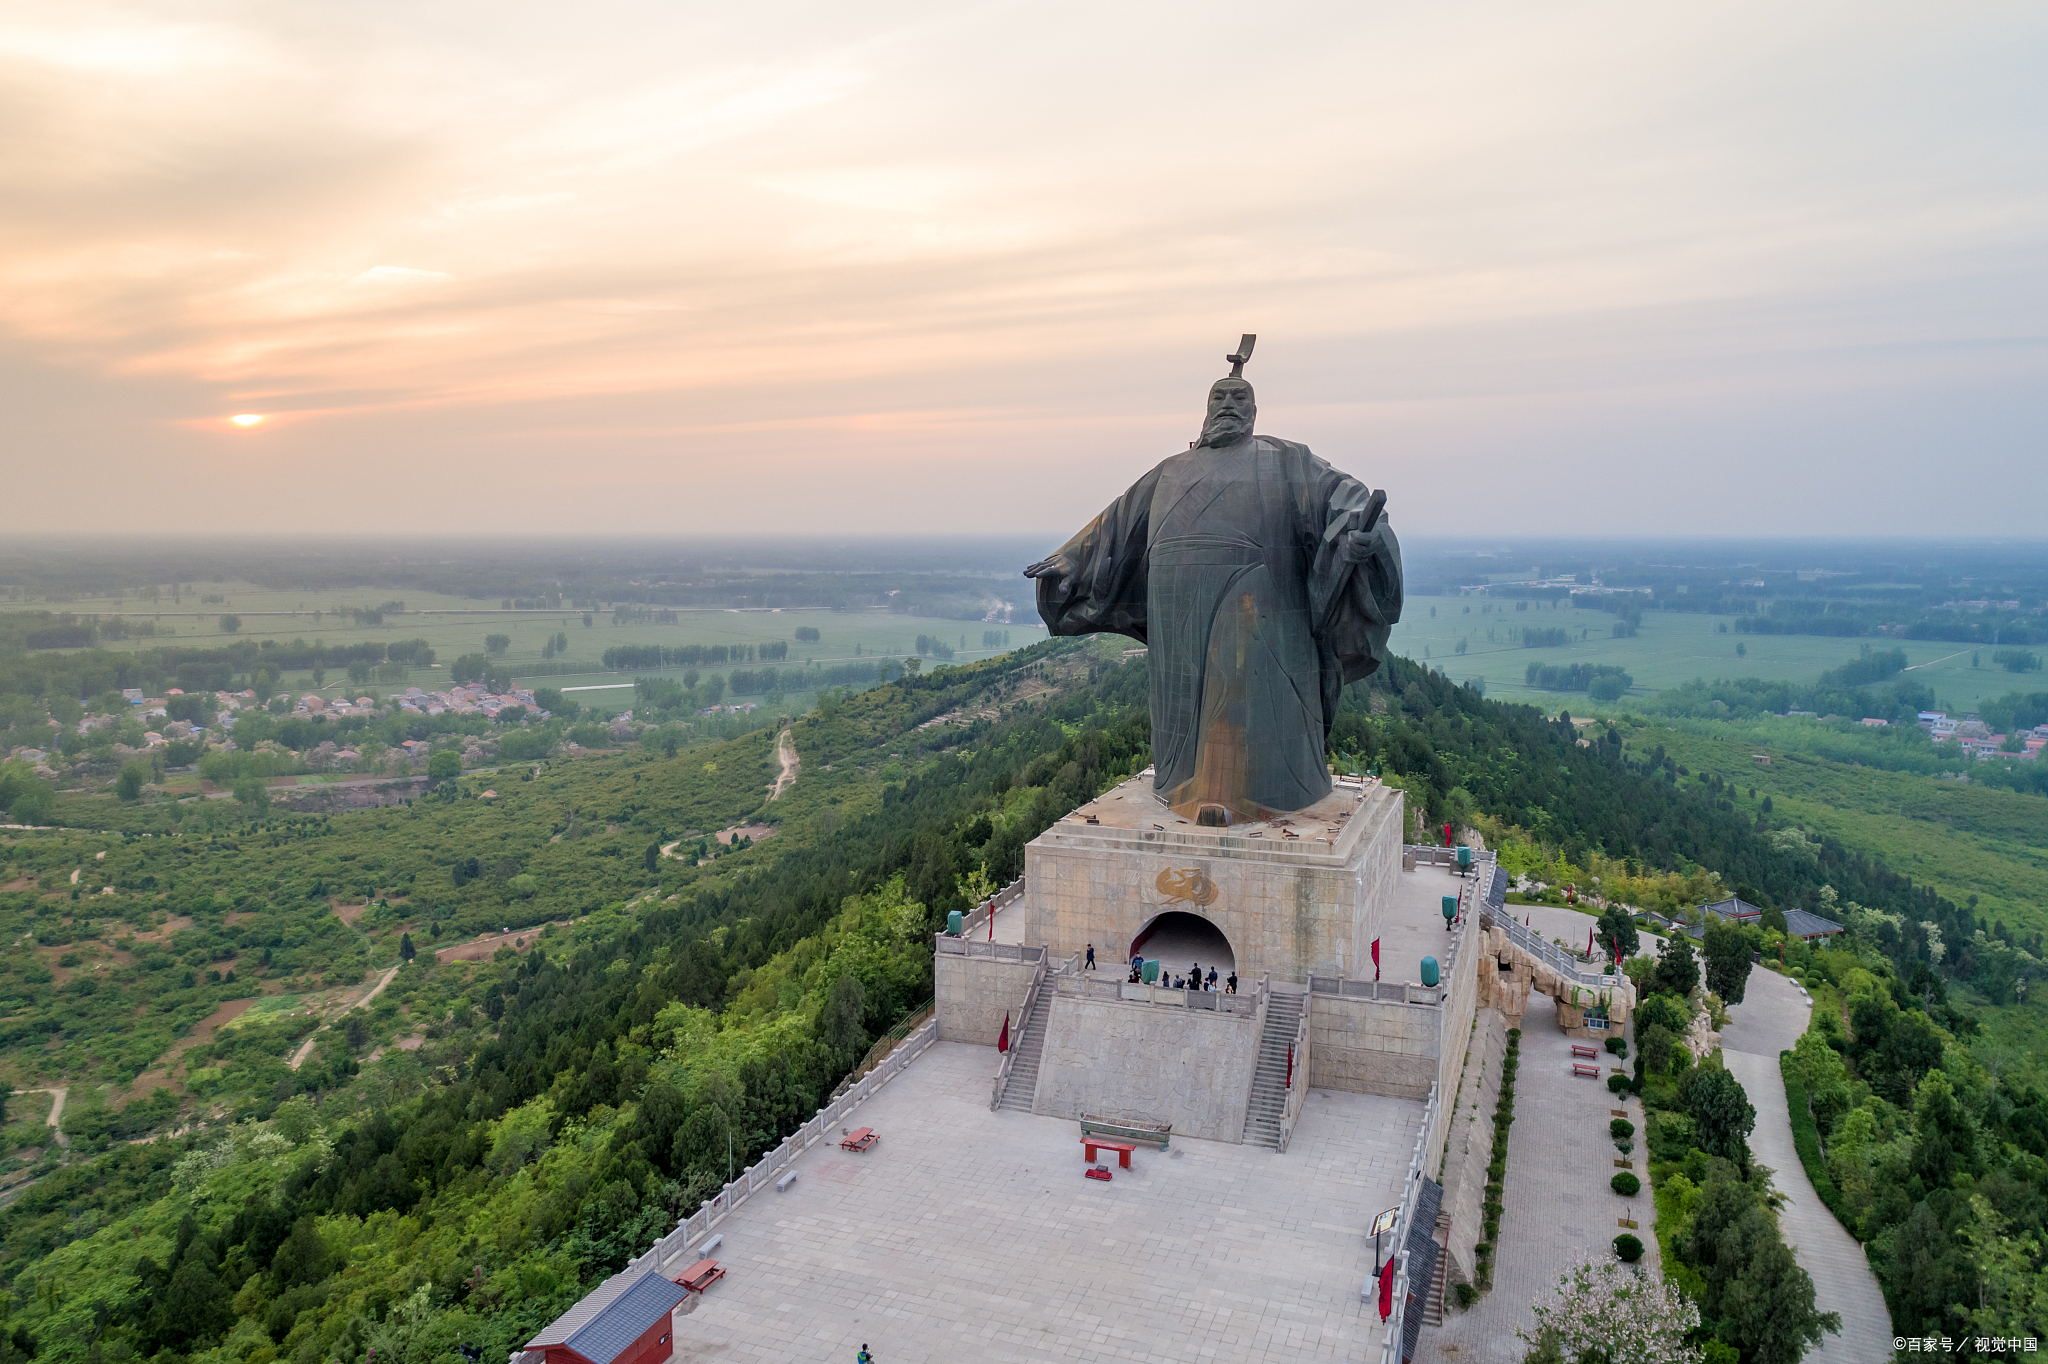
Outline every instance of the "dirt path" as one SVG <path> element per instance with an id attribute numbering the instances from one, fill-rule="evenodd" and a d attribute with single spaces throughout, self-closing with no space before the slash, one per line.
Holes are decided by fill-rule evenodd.
<path id="1" fill-rule="evenodd" d="M 495 934 L 482 935 L 467 942 L 435 949 L 436 961 L 480 961 L 491 957 L 500 946 L 511 945 L 517 951 L 525 950 L 536 942 L 544 929 L 551 926 L 567 927 L 573 924 L 573 920 L 552 924 L 546 924 Z"/>
<path id="2" fill-rule="evenodd" d="M 373 988 L 357 1000 L 339 1002 L 334 1008 L 336 1013 L 345 1013 L 355 1008 L 367 1006 L 388 986 L 402 968 L 401 963 L 385 970 Z M 319 1034 L 331 1028 L 331 1023 L 324 1023 L 305 1039 L 289 1060 L 289 1069 L 298 1070 L 313 1052 Z"/>
<path id="3" fill-rule="evenodd" d="M 60 1125 L 61 1118 L 68 1094 L 68 1087 L 61 1087 L 20 1090 L 19 1093 L 47 1093 L 53 1095 L 53 1104 L 46 1121 L 58 1146 L 67 1148 L 71 1145 L 68 1136 L 62 1132 Z"/>
<path id="4" fill-rule="evenodd" d="M 779 735 L 777 753 L 781 766 L 781 773 L 770 788 L 769 801 L 776 800 L 796 779 L 800 771 L 800 760 L 794 745 L 792 732 L 785 728 Z"/>

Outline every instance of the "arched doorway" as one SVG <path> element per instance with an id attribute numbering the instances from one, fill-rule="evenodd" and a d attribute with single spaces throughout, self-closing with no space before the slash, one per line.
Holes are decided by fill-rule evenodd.
<path id="1" fill-rule="evenodd" d="M 1167 911 L 1153 918 L 1133 939 L 1125 959 L 1140 954 L 1149 959 L 1160 959 L 1169 970 L 1185 973 L 1192 963 L 1199 963 L 1205 974 L 1211 966 L 1219 970 L 1219 976 L 1230 974 L 1237 966 L 1233 948 L 1223 933 L 1206 918 L 1184 911 Z"/>

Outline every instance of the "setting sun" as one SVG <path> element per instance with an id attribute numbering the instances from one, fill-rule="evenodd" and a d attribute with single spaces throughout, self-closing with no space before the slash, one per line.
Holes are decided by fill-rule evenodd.
<path id="1" fill-rule="evenodd" d="M 229 418 L 231 423 L 240 427 L 251 427 L 260 423 L 265 419 L 261 414 L 239 414 Z"/>

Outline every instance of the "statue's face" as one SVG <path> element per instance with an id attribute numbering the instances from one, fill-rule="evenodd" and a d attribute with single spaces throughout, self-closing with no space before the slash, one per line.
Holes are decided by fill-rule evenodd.
<path id="1" fill-rule="evenodd" d="M 1208 409 L 1200 445 L 1218 447 L 1233 444 L 1252 433 L 1256 414 L 1255 398 L 1251 385 L 1242 379 L 1223 379 L 1213 385 L 1209 396 Z"/>

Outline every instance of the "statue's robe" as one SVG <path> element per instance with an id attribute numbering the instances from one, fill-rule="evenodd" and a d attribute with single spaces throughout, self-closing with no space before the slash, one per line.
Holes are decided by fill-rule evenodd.
<path id="1" fill-rule="evenodd" d="M 1076 571 L 1037 578 L 1038 609 L 1052 634 L 1121 633 L 1148 645 L 1156 790 L 1175 811 L 1195 819 L 1202 804 L 1224 805 L 1234 820 L 1258 819 L 1311 806 L 1332 789 L 1325 754 L 1341 687 L 1371 674 L 1380 665 L 1403 598 L 1398 544 L 1383 517 L 1371 531 L 1370 553 L 1360 562 L 1345 557 L 1345 533 L 1362 529 L 1370 490 L 1295 443 L 1255 435 L 1224 448 L 1195 448 L 1165 459 L 1068 542 L 1057 556 Z"/>

